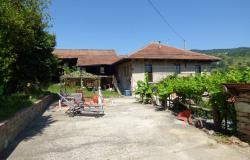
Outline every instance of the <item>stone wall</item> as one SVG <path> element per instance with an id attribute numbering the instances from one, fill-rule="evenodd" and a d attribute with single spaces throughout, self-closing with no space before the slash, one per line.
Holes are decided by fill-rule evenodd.
<path id="1" fill-rule="evenodd" d="M 41 115 L 49 105 L 50 104 L 56 99 L 56 95 L 48 95 L 43 98 L 30 107 L 25 108 L 22 110 L 18 112 L 11 118 L 5 121 L 1 122 L 0 123 L 0 154 L 2 150 L 8 147 L 8 146 L 25 127 L 27 127 L 34 118 Z"/>
<path id="2" fill-rule="evenodd" d="M 248 136 L 250 140 L 250 93 L 241 93 L 238 97 L 237 95 L 235 106 L 237 118 L 237 128 L 238 132 L 248 135 Z"/>
<path id="3" fill-rule="evenodd" d="M 133 60 L 131 66 L 132 64 L 132 71 L 131 84 L 131 88 L 132 90 L 136 87 L 138 79 L 139 80 L 144 80 L 145 70 L 144 71 L 145 64 L 152 64 L 153 74 L 153 82 L 156 83 L 163 79 L 164 78 L 170 75 L 174 75 L 176 70 L 176 64 L 180 64 L 181 70 L 180 69 L 181 73 L 177 75 L 180 76 L 187 76 L 194 75 L 195 73 L 195 65 L 200 65 L 201 67 L 201 72 L 204 73 L 210 73 L 211 69 L 211 63 L 209 62 L 188 62 L 178 61 L 160 60 Z"/>

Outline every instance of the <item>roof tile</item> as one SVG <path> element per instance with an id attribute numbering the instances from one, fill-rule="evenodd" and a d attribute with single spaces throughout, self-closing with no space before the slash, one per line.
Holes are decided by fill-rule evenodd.
<path id="1" fill-rule="evenodd" d="M 181 60 L 199 60 L 216 61 L 220 60 L 220 58 L 213 56 L 203 54 L 186 50 L 179 49 L 172 47 L 164 45 L 157 43 L 150 43 L 150 44 L 139 50 L 129 56 L 130 59 L 162 59 Z"/>
<path id="2" fill-rule="evenodd" d="M 63 59 L 68 58 L 78 58 L 77 62 L 77 66 L 82 66 L 99 65 L 109 65 L 113 63 L 119 59 L 116 54 L 114 50 L 96 50 L 78 49 L 55 49 L 53 53 L 55 55 L 59 58 Z"/>

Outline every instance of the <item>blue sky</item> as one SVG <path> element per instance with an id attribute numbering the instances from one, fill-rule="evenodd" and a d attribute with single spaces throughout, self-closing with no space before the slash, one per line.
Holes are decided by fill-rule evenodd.
<path id="1" fill-rule="evenodd" d="M 50 28 L 50 32 L 55 34 L 57 38 L 57 44 L 56 48 L 85 49 L 115 49 L 118 54 L 126 54 L 134 51 L 153 41 L 160 41 L 165 44 L 179 48 L 183 48 L 183 41 L 177 36 L 171 30 L 159 17 L 146 0 L 55 0 L 51 0 L 50 13 L 52 20 L 52 28 Z M 232 48 L 243 46 L 250 47 L 250 0 L 151 0 L 166 18 L 171 25 L 186 39 L 186 49 L 192 49 Z"/>

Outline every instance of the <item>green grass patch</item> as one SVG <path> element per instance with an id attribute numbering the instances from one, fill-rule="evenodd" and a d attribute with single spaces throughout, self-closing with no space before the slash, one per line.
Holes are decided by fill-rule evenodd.
<path id="1" fill-rule="evenodd" d="M 45 90 L 46 91 L 48 91 L 52 93 L 59 93 L 60 91 L 61 90 L 66 93 L 73 93 L 78 89 L 80 89 L 80 87 L 78 86 L 71 86 L 61 87 L 61 85 L 59 84 L 52 84 L 48 86 Z M 119 97 L 119 95 L 116 91 L 102 90 L 102 94 L 104 98 L 117 97 Z M 91 97 L 95 94 L 97 94 L 97 92 L 95 90 L 84 88 L 81 89 L 82 90 L 85 98 L 87 98 Z"/>
<path id="2" fill-rule="evenodd" d="M 53 93 L 60 93 L 60 89 L 61 90 L 64 92 L 68 93 L 72 93 L 76 91 L 76 90 L 80 88 L 76 86 L 71 86 L 63 87 L 58 83 L 54 84 L 52 84 L 48 86 L 49 87 L 42 89 L 45 91 L 47 91 Z"/>
<path id="3" fill-rule="evenodd" d="M 29 94 L 19 93 L 19 92 L 11 94 L 12 95 L 1 95 L 0 98 L 0 121 L 6 120 L 7 119 L 14 115 L 15 113 L 24 108 L 32 106 L 36 101 L 40 99 L 44 96 L 49 94 L 50 93 L 46 91 L 36 90 L 38 91 L 33 91 L 33 92 Z"/>
<path id="4" fill-rule="evenodd" d="M 45 95 L 52 93 L 59 93 L 62 88 L 66 93 L 74 93 L 77 89 L 81 88 L 77 86 L 70 86 L 65 88 L 60 86 L 60 84 L 52 84 L 47 87 L 43 88 L 42 90 L 34 91 L 33 92 L 29 94 L 20 93 L 16 93 L 6 96 L 8 95 L 1 95 L 0 98 L 0 121 L 6 120 L 7 119 L 14 115 L 15 113 L 24 108 L 29 107 L 33 104 L 39 99 L 43 97 Z M 104 98 L 116 97 L 120 97 L 118 93 L 114 91 L 105 90 L 101 92 Z M 83 93 L 85 98 L 89 98 L 93 96 L 93 95 L 98 93 L 95 91 L 89 90 L 85 88 L 83 88 Z"/>
<path id="5" fill-rule="evenodd" d="M 121 96 L 115 91 L 104 90 L 103 92 L 102 90 L 102 94 L 104 98 L 118 97 Z"/>
<path id="6" fill-rule="evenodd" d="M 2 121 L 6 119 L 11 117 L 12 116 L 18 111 L 22 109 L 30 106 L 36 101 L 38 97 L 24 94 L 20 93 L 16 93 L 11 95 L 5 96 L 2 95 L 0 99 L 0 121 Z"/>

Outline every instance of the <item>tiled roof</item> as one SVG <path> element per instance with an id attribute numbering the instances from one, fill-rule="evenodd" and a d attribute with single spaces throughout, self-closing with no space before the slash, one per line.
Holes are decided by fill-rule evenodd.
<path id="1" fill-rule="evenodd" d="M 53 53 L 55 55 L 59 58 L 63 59 L 68 58 L 78 58 L 77 62 L 77 66 L 82 66 L 99 65 L 109 65 L 115 62 L 119 59 L 116 54 L 114 50 L 98 50 L 72 49 L 55 49 Z"/>
<path id="2" fill-rule="evenodd" d="M 160 59 L 179 60 L 191 60 L 210 61 L 219 61 L 220 59 L 220 58 L 213 56 L 203 54 L 186 50 L 179 49 L 172 47 L 171 47 L 157 43 L 150 43 L 150 44 L 139 50 L 131 54 L 130 54 L 129 58 L 132 59 Z"/>
<path id="3" fill-rule="evenodd" d="M 122 58 L 128 58 L 128 55 L 120 55 L 117 57 Z"/>
<path id="4" fill-rule="evenodd" d="M 55 55 L 59 58 L 63 59 L 72 58 L 77 58 L 77 66 L 81 66 L 102 65 L 110 65 L 115 63 L 116 62 L 121 62 L 126 59 L 128 60 L 131 59 L 159 59 L 180 60 L 187 60 L 208 61 L 218 61 L 221 59 L 220 58 L 213 56 L 203 54 L 186 50 L 179 49 L 172 47 L 156 43 L 150 43 L 150 44 L 139 50 L 129 55 L 121 55 L 117 56 L 115 52 L 115 50 L 99 50 L 77 49 L 55 49 L 53 53 Z"/>

